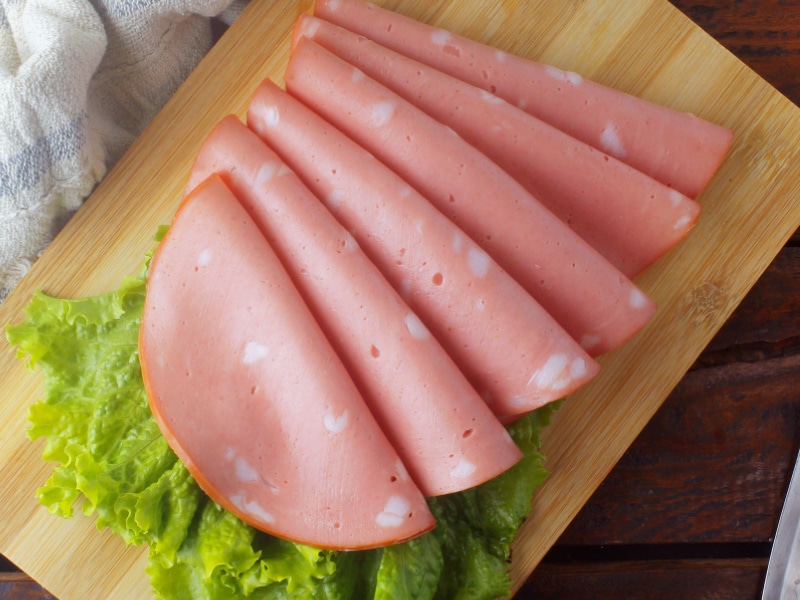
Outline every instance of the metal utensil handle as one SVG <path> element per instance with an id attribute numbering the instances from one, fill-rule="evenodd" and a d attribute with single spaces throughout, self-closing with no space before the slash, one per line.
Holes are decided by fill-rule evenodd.
<path id="1" fill-rule="evenodd" d="M 769 560 L 762 596 L 762 600 L 795 600 L 800 597 L 800 456 L 798 456 L 794 468 L 780 517 Z"/>

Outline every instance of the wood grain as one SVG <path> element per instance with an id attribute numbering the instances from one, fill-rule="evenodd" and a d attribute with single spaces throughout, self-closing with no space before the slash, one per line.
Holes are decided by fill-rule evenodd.
<path id="1" fill-rule="evenodd" d="M 728 386 L 695 387 L 698 399 L 681 392 L 682 383 L 593 496 L 530 579 L 521 597 L 570 598 L 571 583 L 604 569 L 602 581 L 591 576 L 593 598 L 633 597 L 654 600 L 676 597 L 666 583 L 675 564 L 671 559 L 707 556 L 719 559 L 705 562 L 703 570 L 689 570 L 696 560 L 684 560 L 680 576 L 692 583 L 683 586 L 687 599 L 709 596 L 729 600 L 754 600 L 759 597 L 770 545 L 800 439 L 799 397 L 779 381 L 785 372 L 769 372 L 770 361 L 798 353 L 800 283 L 797 279 L 800 232 L 796 232 L 758 283 L 693 366 L 693 370 L 712 367 L 725 379 L 725 369 L 741 370 L 739 363 L 763 363 L 764 371 L 759 383 L 751 378 L 745 401 L 735 410 L 738 432 L 733 439 L 719 435 L 709 444 L 710 433 L 720 429 L 714 407 L 725 405 Z M 671 0 L 675 5 L 796 104 L 800 100 L 800 10 L 783 0 L 741 0 L 734 3 L 717 0 Z M 692 420 L 692 434 L 671 437 L 673 420 L 661 416 L 684 410 L 683 421 Z M 659 524 L 679 520 L 677 509 L 691 522 L 691 529 L 670 527 L 670 533 L 643 536 L 639 529 L 658 533 Z M 632 578 L 627 569 L 630 557 L 647 558 L 650 578 Z M 660 478 L 652 467 L 644 484 L 632 462 L 657 461 L 666 468 Z M 717 488 L 729 491 L 706 519 L 692 515 L 717 500 Z M 759 557 L 762 567 L 744 565 L 732 556 Z M 736 534 L 718 528 L 723 519 L 735 524 Z M 575 550 L 591 556 L 591 563 L 574 559 Z M 766 415 L 757 409 L 763 399 L 771 406 Z M 637 490 L 617 500 L 614 490 Z M 747 584 L 742 583 L 741 569 L 750 572 Z M 775 389 L 783 390 L 777 399 L 769 401 Z M 681 545 L 688 536 L 696 542 Z M 771 432 L 780 431 L 776 444 Z M 697 485 L 698 478 L 711 480 Z M 595 530 L 595 520 L 603 521 Z"/>
<path id="2" fill-rule="evenodd" d="M 536 580 L 528 583 L 519 592 L 516 600 L 561 600 L 565 599 L 598 600 L 610 598 L 623 598 L 627 600 L 649 600 L 653 598 L 684 598 L 694 600 L 729 600 L 735 598 L 758 599 L 760 595 L 762 573 L 766 567 L 766 559 L 739 559 L 735 560 L 706 560 L 688 561 L 674 560 L 658 565 L 644 561 L 631 561 L 605 564 L 589 563 L 577 563 L 569 565 L 542 565 L 538 570 Z"/>
<path id="3" fill-rule="evenodd" d="M 55 597 L 50 594 L 37 583 L 22 573 L 0 573 L 0 600 L 55 600 Z"/>
<path id="4" fill-rule="evenodd" d="M 630 544 L 645 545 L 766 543 L 772 538 L 800 440 L 800 344 L 800 247 L 784 248 L 601 485 L 559 539 L 558 545 L 576 547 Z"/>
<path id="5" fill-rule="evenodd" d="M 800 414 L 800 355 L 708 367 L 689 372 L 579 515 L 558 541 L 565 545 L 742 543 L 768 540 L 774 531 L 787 482 L 785 474 L 797 454 L 796 430 Z M 659 508 L 656 515 L 642 510 L 649 505 Z"/>
<path id="6" fill-rule="evenodd" d="M 661 304 L 654 322 L 628 346 L 603 359 L 604 372 L 591 386 L 568 401 L 544 440 L 551 476 L 536 496 L 533 511 L 514 550 L 512 572 L 519 587 L 638 434 L 799 224 L 800 208 L 795 201 L 800 184 L 792 168 L 800 150 L 800 121 L 797 108 L 663 0 L 644 0 L 633 5 L 616 0 L 552 3 L 544 1 L 477 3 L 454 1 L 403 3 L 401 10 L 522 54 L 541 59 L 642 96 L 699 114 L 738 131 L 730 156 L 701 199 L 705 213 L 693 234 L 638 281 Z M 240 113 L 259 79 L 271 74 L 279 80 L 287 51 L 286 36 L 292 19 L 307 3 L 253 3 L 159 116 L 0 309 L 0 320 L 17 322 L 33 288 L 68 296 L 100 293 L 116 286 L 123 274 L 135 271 L 157 225 L 168 220 L 179 198 L 193 154 L 206 132 L 224 113 Z M 27 442 L 23 435 L 26 406 L 41 394 L 37 376 L 24 370 L 4 343 L 0 347 L 3 401 L 0 405 L 0 550 L 61 598 L 120 597 L 121 589 L 140 598 L 148 595 L 141 550 L 128 549 L 85 519 L 59 521 L 34 504 L 33 491 L 46 478 L 47 468 L 38 458 L 41 446 Z"/>

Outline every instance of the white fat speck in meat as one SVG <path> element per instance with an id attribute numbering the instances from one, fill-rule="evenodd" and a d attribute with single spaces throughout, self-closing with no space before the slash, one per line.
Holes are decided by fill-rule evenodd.
<path id="1" fill-rule="evenodd" d="M 620 158 L 624 158 L 627 154 L 622 141 L 619 136 L 619 131 L 616 125 L 609 121 L 603 130 L 600 136 L 600 145 L 603 150 L 615 157 Z"/>
<path id="2" fill-rule="evenodd" d="M 692 218 L 688 215 L 684 215 L 675 222 L 673 226 L 674 230 L 679 230 L 685 228 L 691 222 Z"/>
<path id="3" fill-rule="evenodd" d="M 454 235 L 453 242 L 453 251 L 459 254 L 463 246 L 463 236 L 458 232 Z"/>
<path id="4" fill-rule="evenodd" d="M 581 84 L 583 80 L 582 76 L 574 72 L 568 71 L 567 70 L 566 75 L 567 81 L 573 85 L 573 86 L 577 86 Z"/>
<path id="5" fill-rule="evenodd" d="M 495 59 L 498 61 L 496 62 L 505 63 L 507 59 L 507 55 L 504 51 L 497 50 L 495 53 Z"/>
<path id="6" fill-rule="evenodd" d="M 583 81 L 583 78 L 578 74 L 570 71 L 566 71 L 553 66 L 547 66 L 546 69 L 547 74 L 553 78 L 562 81 L 567 82 L 574 86 L 580 85 Z"/>
<path id="7" fill-rule="evenodd" d="M 518 408 L 527 405 L 529 400 L 527 396 L 523 394 L 517 394 L 512 396 L 508 400 L 508 405 L 514 408 Z"/>
<path id="8" fill-rule="evenodd" d="M 358 83 L 365 79 L 365 75 L 364 72 L 359 69 L 355 68 L 352 72 L 351 75 L 351 81 L 354 83 Z"/>
<path id="9" fill-rule="evenodd" d="M 247 460 L 240 456 L 235 459 L 234 464 L 236 476 L 241 483 L 256 483 L 259 479 L 259 475 L 257 471 Z"/>
<path id="10" fill-rule="evenodd" d="M 496 104 L 494 105 L 502 104 L 505 102 L 503 99 L 485 90 L 481 90 L 480 93 L 482 99 L 486 102 L 490 104 Z"/>
<path id="11" fill-rule="evenodd" d="M 239 494 L 230 497 L 230 500 L 238 510 L 266 524 L 273 524 L 275 520 L 274 516 L 261 506 L 258 502 L 247 500 L 243 494 Z"/>
<path id="12" fill-rule="evenodd" d="M 338 189 L 333 189 L 327 196 L 325 200 L 327 205 L 330 209 L 334 210 L 342 205 L 346 197 L 345 191 Z"/>
<path id="13" fill-rule="evenodd" d="M 582 358 L 576 358 L 570 365 L 568 372 L 562 377 L 556 380 L 550 387 L 550 389 L 556 391 L 564 389 L 576 379 L 585 375 L 587 371 L 587 366 L 585 360 Z"/>
<path id="14" fill-rule="evenodd" d="M 264 114 L 264 123 L 270 128 L 274 128 L 278 126 L 280 122 L 280 114 L 278 108 L 275 106 L 270 106 L 265 109 Z"/>
<path id="15" fill-rule="evenodd" d="M 270 524 L 275 522 L 274 516 L 263 508 L 260 504 L 254 501 L 249 501 L 245 506 L 246 511 L 254 517 L 260 520 L 265 523 Z"/>
<path id="16" fill-rule="evenodd" d="M 568 357 L 564 354 L 555 354 L 550 356 L 543 366 L 533 373 L 528 382 L 528 385 L 534 385 L 540 389 L 548 388 L 554 384 L 559 378 L 561 374 L 568 364 Z"/>
<path id="17" fill-rule="evenodd" d="M 416 314 L 412 313 L 408 313 L 404 319 L 405 325 L 412 337 L 416 339 L 425 339 L 430 336 L 430 332 Z"/>
<path id="18" fill-rule="evenodd" d="M 323 423 L 326 429 L 333 434 L 337 434 L 342 432 L 348 424 L 349 420 L 349 415 L 347 410 L 345 410 L 337 417 L 330 413 L 329 413 L 324 416 Z"/>
<path id="19" fill-rule="evenodd" d="M 450 476 L 454 478 L 458 478 L 462 479 L 470 476 L 476 469 L 476 465 L 462 458 L 454 468 L 450 472 Z"/>
<path id="20" fill-rule="evenodd" d="M 377 128 L 387 124 L 391 119 L 394 113 L 395 107 L 395 101 L 387 100 L 373 105 L 370 117 L 370 125 Z"/>
<path id="21" fill-rule="evenodd" d="M 551 77 L 558 80 L 566 80 L 565 72 L 561 69 L 554 66 L 547 65 L 544 71 Z"/>
<path id="22" fill-rule="evenodd" d="M 199 254 L 197 263 L 199 267 L 203 267 L 208 265 L 211 261 L 213 255 L 210 249 L 204 249 Z"/>
<path id="23" fill-rule="evenodd" d="M 311 38 L 316 34 L 319 29 L 320 22 L 315 19 L 311 19 L 304 22 L 305 31 L 305 35 Z M 335 8 L 330 9 L 335 11 Z M 330 6 L 331 3 L 327 4 Z"/>
<path id="24" fill-rule="evenodd" d="M 550 387 L 551 390 L 556 391 L 562 390 L 567 387 L 571 381 L 567 376 L 563 378 L 559 379 L 552 383 Z"/>
<path id="25" fill-rule="evenodd" d="M 631 292 L 630 296 L 629 301 L 630 306 L 635 309 L 640 309 L 644 308 L 648 306 L 648 299 L 646 295 L 640 290 L 638 288 L 634 288 Z"/>
<path id="26" fill-rule="evenodd" d="M 389 528 L 390 527 L 399 527 L 405 520 L 410 509 L 410 503 L 404 498 L 398 495 L 394 495 L 389 498 L 382 512 L 376 516 L 376 523 L 381 527 Z"/>
<path id="27" fill-rule="evenodd" d="M 481 278 L 487 276 L 491 262 L 489 255 L 484 251 L 477 247 L 470 247 L 467 253 L 467 259 L 469 268 L 473 275 Z"/>
<path id="28" fill-rule="evenodd" d="M 593 334 L 585 334 L 580 337 L 579 343 L 581 347 L 585 350 L 589 350 L 597 346 L 602 340 L 601 336 Z"/>
<path id="29" fill-rule="evenodd" d="M 266 162 L 260 168 L 255 178 L 254 187 L 261 187 L 269 183 L 271 179 L 275 176 L 278 171 L 278 164 L 271 162 Z"/>
<path id="30" fill-rule="evenodd" d="M 348 232 L 345 232 L 344 245 L 347 250 L 352 252 L 357 250 L 359 247 L 357 240 Z"/>
<path id="31" fill-rule="evenodd" d="M 262 359 L 267 356 L 269 352 L 269 348 L 263 344 L 253 341 L 246 344 L 242 361 L 246 364 L 252 364 Z"/>
<path id="32" fill-rule="evenodd" d="M 588 370 L 588 366 L 585 359 L 580 357 L 574 359 L 570 365 L 570 375 L 571 379 L 581 378 L 587 374 Z"/>
<path id="33" fill-rule="evenodd" d="M 431 33 L 431 40 L 435 45 L 443 47 L 452 39 L 451 33 L 442 29 L 438 29 Z"/>

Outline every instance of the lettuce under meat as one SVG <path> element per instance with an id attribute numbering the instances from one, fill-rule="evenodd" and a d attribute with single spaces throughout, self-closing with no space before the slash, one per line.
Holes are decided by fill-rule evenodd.
<path id="1" fill-rule="evenodd" d="M 71 518 L 76 501 L 85 515 L 96 514 L 97 529 L 108 527 L 130 544 L 146 544 L 149 548 L 148 575 L 157 598 L 227 599 L 412 600 L 490 599 L 510 593 L 508 564 L 510 544 L 530 506 L 531 494 L 546 476 L 539 448 L 539 433 L 548 423 L 555 406 L 547 406 L 510 425 L 508 430 L 526 456 L 513 468 L 491 481 L 470 490 L 428 500 L 438 523 L 433 531 L 407 542 L 382 549 L 352 552 L 325 551 L 282 540 L 252 528 L 208 498 L 168 446 L 149 410 L 138 360 L 138 335 L 145 295 L 145 269 L 136 277 L 126 278 L 116 291 L 98 297 L 68 301 L 37 293 L 26 308 L 27 319 L 21 326 L 8 326 L 7 337 L 30 368 L 39 367 L 45 378 L 45 397 L 29 407 L 30 439 L 47 438 L 43 458 L 55 464 L 52 475 L 37 492 L 39 501 L 57 515 Z"/>

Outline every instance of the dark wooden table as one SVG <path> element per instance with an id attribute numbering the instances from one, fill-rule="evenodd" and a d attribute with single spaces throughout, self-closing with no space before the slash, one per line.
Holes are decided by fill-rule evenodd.
<path id="1" fill-rule="evenodd" d="M 800 233 L 796 233 L 782 251 L 533 574 L 518 597 L 522 599 L 705 599 L 748 600 L 759 599 L 772 542 L 800 440 Z M 671 0 L 673 4 L 796 104 L 800 104 L 800 2 L 793 0 Z"/>
<path id="2" fill-rule="evenodd" d="M 771 545 L 794 460 L 800 446 L 800 235 L 796 234 L 752 290 L 517 595 L 518 599 L 703 599 L 750 600 L 759 598 Z M 800 0 L 671 0 L 677 7 L 796 104 L 800 104 Z M 53 597 L 0 556 L 0 600 L 41 600 Z"/>

